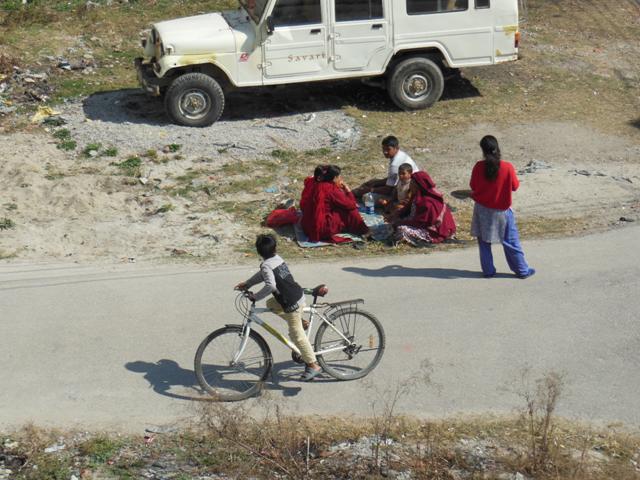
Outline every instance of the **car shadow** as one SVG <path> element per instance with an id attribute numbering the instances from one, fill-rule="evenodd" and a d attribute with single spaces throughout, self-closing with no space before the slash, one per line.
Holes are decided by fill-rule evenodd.
<path id="1" fill-rule="evenodd" d="M 482 273 L 478 271 L 444 268 L 411 268 L 398 265 L 389 265 L 384 267 L 376 269 L 372 269 L 359 267 L 344 267 L 343 271 L 371 277 L 426 277 L 440 279 L 452 279 L 463 278 L 484 279 Z M 492 278 L 511 278 L 513 275 L 502 273 L 498 273 Z"/>
<path id="2" fill-rule="evenodd" d="M 128 362 L 123 366 L 131 372 L 143 374 L 143 378 L 147 381 L 154 392 L 167 397 L 181 400 L 198 401 L 209 401 L 213 399 L 207 395 L 198 384 L 194 370 L 182 368 L 176 361 L 168 359 L 161 359 L 155 362 L 151 362 L 139 360 Z M 304 371 L 304 365 L 297 364 L 292 361 L 273 363 L 270 377 L 265 384 L 264 389 L 270 391 L 281 391 L 284 397 L 296 396 L 302 389 L 302 381 L 300 377 Z M 220 378 L 214 381 L 216 386 L 233 388 L 233 383 Z M 313 382 L 335 382 L 336 380 L 325 374 L 315 378 Z M 172 390 L 177 389 L 186 389 L 188 393 L 177 393 Z M 298 382 L 301 386 L 291 385 L 291 382 Z"/>
<path id="3" fill-rule="evenodd" d="M 337 81 L 290 85 L 279 87 L 245 88 L 230 92 L 226 98 L 225 109 L 220 122 L 230 122 L 273 118 L 274 116 L 309 115 L 313 113 L 340 109 L 346 106 L 354 106 L 364 112 L 397 112 L 398 110 L 388 97 L 383 89 L 365 85 L 360 80 Z M 87 97 L 83 103 L 83 112 L 89 120 L 120 124 L 125 123 L 165 126 L 172 124 L 165 113 L 162 98 L 148 96 L 142 89 L 124 89 L 120 90 L 98 92 Z M 454 77 L 446 82 L 442 101 L 473 97 L 481 94 L 466 78 Z"/>

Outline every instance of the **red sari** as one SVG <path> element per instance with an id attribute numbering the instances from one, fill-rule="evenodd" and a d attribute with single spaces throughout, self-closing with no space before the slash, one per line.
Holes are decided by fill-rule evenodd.
<path id="1" fill-rule="evenodd" d="M 426 230 L 431 238 L 432 243 L 439 243 L 454 235 L 456 231 L 456 227 L 455 222 L 450 210 L 445 203 L 443 195 L 435 188 L 435 184 L 429 175 L 425 172 L 421 172 L 412 173 L 412 179 L 415 183 L 417 187 L 412 203 L 410 216 L 399 221 L 394 225 L 406 225 L 412 227 Z"/>
<path id="2" fill-rule="evenodd" d="M 335 241 L 333 236 L 339 233 L 349 233 L 360 235 L 367 233 L 368 229 L 357 209 L 357 203 L 352 192 L 347 193 L 332 182 L 318 182 L 312 176 L 304 180 L 305 186 L 302 193 L 300 204 L 303 214 L 301 226 L 311 242 L 321 241 Z"/>

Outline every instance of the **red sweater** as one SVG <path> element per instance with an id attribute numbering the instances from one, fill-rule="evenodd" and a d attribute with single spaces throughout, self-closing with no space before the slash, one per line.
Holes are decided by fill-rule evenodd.
<path id="1" fill-rule="evenodd" d="M 512 191 L 516 191 L 520 185 L 514 168 L 512 164 L 501 160 L 498 174 L 495 180 L 488 180 L 485 176 L 485 160 L 476 163 L 473 169 L 470 184 L 472 192 L 471 197 L 480 204 L 486 207 L 501 210 L 506 210 L 512 205 Z"/>

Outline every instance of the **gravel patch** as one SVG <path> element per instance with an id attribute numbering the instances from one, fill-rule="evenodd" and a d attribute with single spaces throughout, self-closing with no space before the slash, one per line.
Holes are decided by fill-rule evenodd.
<path id="1" fill-rule="evenodd" d="M 180 154 L 188 158 L 202 156 L 214 158 L 226 153 L 236 153 L 245 158 L 253 158 L 271 154 L 274 149 L 302 151 L 324 148 L 341 149 L 355 148 L 360 137 L 360 129 L 355 120 L 340 110 L 306 111 L 291 113 L 284 111 L 282 103 L 270 97 L 269 93 L 246 94 L 231 96 L 227 104 L 228 113 L 219 121 L 209 127 L 203 128 L 183 127 L 170 123 L 165 115 L 161 100 L 148 96 L 138 89 L 95 94 L 82 101 L 73 101 L 62 107 L 62 115 L 80 150 L 89 144 L 99 143 L 106 147 L 115 146 L 121 154 L 135 154 L 173 144 L 181 145 Z"/>

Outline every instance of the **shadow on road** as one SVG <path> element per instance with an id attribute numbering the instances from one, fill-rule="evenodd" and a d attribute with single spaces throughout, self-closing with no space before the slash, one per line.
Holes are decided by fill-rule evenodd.
<path id="1" fill-rule="evenodd" d="M 358 267 L 347 267 L 343 268 L 344 271 L 370 277 L 425 277 L 441 279 L 471 278 L 476 279 L 483 279 L 482 273 L 478 271 L 444 268 L 414 268 L 404 267 L 400 265 L 389 265 L 378 269 L 373 269 Z M 514 275 L 497 273 L 494 278 L 510 278 Z"/>
<path id="2" fill-rule="evenodd" d="M 246 88 L 231 92 L 227 95 L 225 109 L 220 121 L 226 122 L 260 119 L 268 119 L 278 116 L 296 115 L 340 109 L 346 106 L 354 106 L 364 112 L 391 112 L 398 111 L 388 97 L 383 89 L 367 86 L 358 80 L 338 81 L 289 85 L 281 87 Z M 172 124 L 165 115 L 162 98 L 147 96 L 142 89 L 125 89 L 95 93 L 87 98 L 83 103 L 84 113 L 88 119 L 120 124 L 125 122 L 140 124 L 163 126 Z M 456 77 L 446 81 L 442 101 L 480 96 L 479 91 L 466 78 Z"/>
<path id="3" fill-rule="evenodd" d="M 162 359 L 155 362 L 148 362 L 139 360 L 126 363 L 125 368 L 132 372 L 144 374 L 143 378 L 148 381 L 155 392 L 161 395 L 176 399 L 195 401 L 206 401 L 211 400 L 198 384 L 194 370 L 181 368 L 176 361 L 168 359 Z M 283 385 L 282 382 L 301 382 L 300 377 L 303 372 L 303 366 L 290 362 L 280 362 L 272 365 L 271 377 L 265 384 L 264 389 L 272 391 L 282 391 L 283 396 L 288 397 L 297 395 L 301 390 L 302 386 L 295 386 Z M 177 387 L 193 390 L 193 395 L 176 393 L 171 390 Z M 313 381 L 336 381 L 325 374 Z M 220 379 L 215 385 L 220 386 L 225 385 L 225 379 Z"/>

